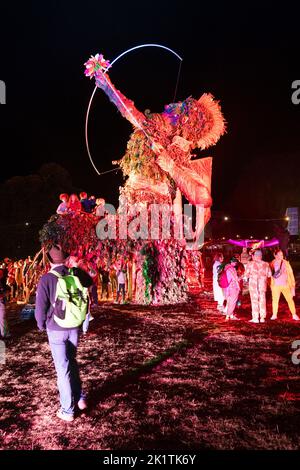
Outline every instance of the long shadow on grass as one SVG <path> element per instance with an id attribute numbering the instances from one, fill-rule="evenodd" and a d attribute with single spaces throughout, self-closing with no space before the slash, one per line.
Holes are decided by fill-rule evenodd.
<path id="1" fill-rule="evenodd" d="M 92 407 L 97 405 L 100 402 L 130 385 L 138 381 L 140 377 L 150 372 L 161 363 L 175 354 L 179 352 L 184 351 L 189 347 L 189 342 L 185 340 L 175 344 L 157 356 L 145 362 L 139 366 L 130 369 L 120 376 L 98 387 L 92 389 L 89 395 L 89 400 Z"/>
<path id="2" fill-rule="evenodd" d="M 103 401 L 110 396 L 137 382 L 141 376 L 148 374 L 157 366 L 178 353 L 184 354 L 188 349 L 194 347 L 195 343 L 201 342 L 208 332 L 205 328 L 204 330 L 199 330 L 195 333 L 193 330 L 187 331 L 185 338 L 181 341 L 176 343 L 171 347 L 167 349 L 160 354 L 153 358 L 134 368 L 129 369 L 123 374 L 105 383 L 99 387 L 92 388 L 89 396 L 89 400 L 92 407 Z"/>

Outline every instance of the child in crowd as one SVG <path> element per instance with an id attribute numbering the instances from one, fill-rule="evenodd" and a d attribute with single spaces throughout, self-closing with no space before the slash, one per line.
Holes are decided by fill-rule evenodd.
<path id="1" fill-rule="evenodd" d="M 72 194 L 69 199 L 69 204 L 68 211 L 72 213 L 76 213 L 81 212 L 82 207 L 77 195 L 76 194 Z"/>
<path id="2" fill-rule="evenodd" d="M 61 193 L 59 197 L 60 201 L 62 201 L 59 205 L 56 212 L 58 213 L 56 214 L 62 215 L 66 214 L 68 211 L 68 202 L 69 198 L 67 194 L 65 193 Z"/>
<path id="3" fill-rule="evenodd" d="M 90 212 L 93 213 L 96 207 L 96 199 L 94 195 L 91 195 L 89 199 L 90 207 Z"/>
<path id="4" fill-rule="evenodd" d="M 86 213 L 91 213 L 91 203 L 87 196 L 87 193 L 85 192 L 81 192 L 80 195 L 80 200 L 82 211 Z"/>

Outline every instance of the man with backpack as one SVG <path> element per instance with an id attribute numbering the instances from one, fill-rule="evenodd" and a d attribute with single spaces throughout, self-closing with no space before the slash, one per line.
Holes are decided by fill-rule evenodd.
<path id="1" fill-rule="evenodd" d="M 47 332 L 50 347 L 56 371 L 61 408 L 57 411 L 57 417 L 65 421 L 70 422 L 74 420 L 75 405 L 81 410 L 87 407 L 81 384 L 78 365 L 76 359 L 79 331 L 88 311 L 88 288 L 92 283 L 92 279 L 85 272 L 78 268 L 70 270 L 65 266 L 68 256 L 59 245 L 53 245 L 48 252 L 51 270 L 42 276 L 37 287 L 35 316 L 39 329 Z"/>

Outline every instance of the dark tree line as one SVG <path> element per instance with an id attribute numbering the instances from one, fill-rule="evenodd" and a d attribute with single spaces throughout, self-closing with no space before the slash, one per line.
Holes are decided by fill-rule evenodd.
<path id="1" fill-rule="evenodd" d="M 67 170 L 56 163 L 46 163 L 35 174 L 24 176 L 15 176 L 9 179 L 0 185 L 0 259 L 7 257 L 18 258 L 34 254 L 39 248 L 38 232 L 48 218 L 55 212 L 59 202 L 59 194 L 63 192 L 69 193 L 78 192 L 78 188 L 73 187 L 71 177 Z"/>

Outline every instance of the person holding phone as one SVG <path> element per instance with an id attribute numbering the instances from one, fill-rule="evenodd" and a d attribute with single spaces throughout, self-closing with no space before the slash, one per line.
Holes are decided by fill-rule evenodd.
<path id="1" fill-rule="evenodd" d="M 270 264 L 271 269 L 272 273 L 271 281 L 272 301 L 272 309 L 273 313 L 271 319 L 276 321 L 278 312 L 278 307 L 281 294 L 284 296 L 288 304 L 290 312 L 292 313 L 292 319 L 298 321 L 300 319 L 296 313 L 296 309 L 295 304 L 293 297 L 295 296 L 295 280 L 292 268 L 289 262 L 284 259 L 283 251 L 280 249 L 274 250 L 274 260 Z"/>

